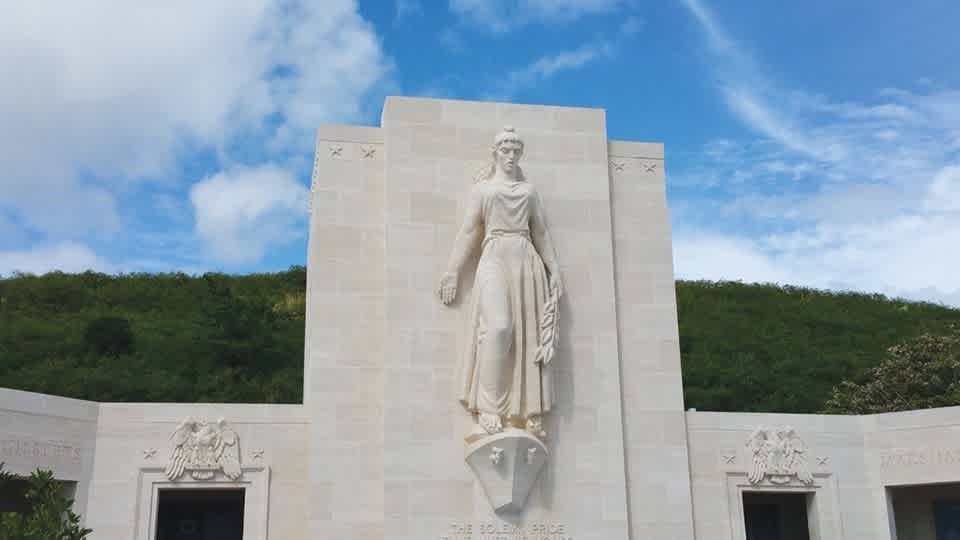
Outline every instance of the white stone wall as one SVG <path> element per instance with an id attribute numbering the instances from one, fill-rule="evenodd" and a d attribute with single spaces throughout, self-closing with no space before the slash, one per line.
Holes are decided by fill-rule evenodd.
<path id="1" fill-rule="evenodd" d="M 385 260 L 384 151 L 381 129 L 349 126 L 325 126 L 319 130 L 312 184 L 311 221 L 308 257 L 304 406 L 311 420 L 309 439 L 310 450 L 308 528 L 310 538 L 353 538 L 358 540 L 382 538 L 384 514 L 383 447 L 384 360 Z"/>
<path id="2" fill-rule="evenodd" d="M 93 529 L 92 539 L 140 538 L 142 525 L 149 512 L 149 503 L 141 495 L 144 478 L 149 475 L 161 476 L 171 452 L 170 435 L 186 416 L 204 417 L 213 421 L 221 417 L 239 434 L 242 467 L 268 471 L 270 520 L 268 535 L 272 538 L 304 538 L 308 504 L 307 489 L 308 420 L 301 405 L 193 404 L 104 404 L 0 388 L 0 459 L 11 473 L 28 474 L 37 468 L 52 470 L 56 479 L 76 482 L 75 507 L 84 525 Z M 248 505 L 267 507 L 267 502 L 248 496 Z M 213 487 L 224 480 L 218 478 L 207 482 Z M 264 473 L 244 472 L 248 477 Z"/>
<path id="3" fill-rule="evenodd" d="M 149 501 L 143 499 L 141 486 L 146 475 L 158 476 L 166 465 L 171 451 L 170 436 L 186 416 L 199 417 L 214 421 L 222 416 L 238 434 L 245 483 L 254 480 L 253 475 L 266 473 L 246 470 L 250 468 L 269 470 L 269 538 L 304 538 L 307 508 L 309 504 L 307 476 L 308 468 L 308 422 L 301 405 L 221 404 L 103 403 L 100 407 L 99 422 L 97 426 L 97 444 L 86 524 L 94 530 L 93 539 L 139 538 L 149 511 Z M 263 507 L 267 502 L 256 498 L 248 491 L 246 509 Z M 263 538 L 255 531 L 245 532 L 245 538 Z M 206 482 L 212 487 L 225 480 L 219 477 Z"/>
<path id="4" fill-rule="evenodd" d="M 880 532 L 877 526 L 879 517 L 875 499 L 875 487 L 870 481 L 864 457 L 861 418 L 854 416 L 688 412 L 687 419 L 693 504 L 697 540 L 742 540 L 742 519 L 741 497 L 744 490 L 787 491 L 813 493 L 816 509 L 810 514 L 822 536 L 812 538 L 875 539 Z M 792 426 L 807 448 L 807 461 L 814 478 L 814 486 L 805 486 L 794 483 L 784 489 L 769 484 L 752 486 L 746 478 L 752 467 L 752 455 L 746 444 L 752 432 L 760 426 L 785 426 Z"/>
<path id="5" fill-rule="evenodd" d="M 631 537 L 668 540 L 693 537 L 690 487 L 673 266 L 670 222 L 665 190 L 663 148 L 662 144 L 610 141 L 609 145 L 614 253 L 616 280 L 617 325 L 620 348 L 619 375 L 621 379 L 624 421 L 624 439 L 630 510 Z"/>
<path id="6" fill-rule="evenodd" d="M 874 415 L 864 418 L 865 458 L 873 483 L 878 486 L 903 486 L 951 483 L 960 483 L 960 407 L 943 408 Z M 883 489 L 878 487 L 874 496 L 880 514 L 878 521 L 889 522 L 892 518 L 891 506 Z M 891 536 L 877 536 L 886 540 Z M 908 540 L 907 536 L 899 540 Z"/>
<path id="7" fill-rule="evenodd" d="M 476 172 L 491 159 L 492 138 L 506 125 L 513 125 L 526 143 L 521 166 L 541 195 L 567 290 L 561 308 L 561 348 L 553 364 L 559 379 L 558 407 L 548 417 L 550 458 L 522 513 L 506 521 L 521 527 L 536 523 L 561 525 L 576 539 L 628 537 L 621 412 L 619 364 L 607 148 L 604 111 L 599 110 L 389 97 L 385 105 L 382 122 L 386 155 L 386 318 L 384 462 L 387 517 L 384 538 L 438 539 L 451 531 L 451 524 L 505 523 L 493 513 L 463 459 L 464 439 L 472 420 L 456 401 L 454 379 L 463 349 L 464 311 L 471 293 L 472 271 L 461 278 L 460 301 L 448 309 L 436 299 L 435 287 L 446 267 L 463 214 L 463 204 Z"/>
<path id="8" fill-rule="evenodd" d="M 743 540 L 742 495 L 745 491 L 786 491 L 812 494 L 812 539 L 894 540 L 894 508 L 900 512 L 901 540 L 930 534 L 926 507 L 939 491 L 917 487 L 924 500 L 892 500 L 888 487 L 960 482 L 960 407 L 859 417 L 845 416 L 684 412 L 663 149 L 661 144 L 607 141 L 603 110 L 389 97 L 380 127 L 328 126 L 319 129 L 312 186 L 308 273 L 303 405 L 201 404 L 99 404 L 0 388 L 0 458 L 13 472 L 26 473 L 38 466 L 52 469 L 58 478 L 77 482 L 77 508 L 97 539 L 144 538 L 151 486 L 160 481 L 170 450 L 170 434 L 186 416 L 224 417 L 239 435 L 249 509 L 265 529 L 248 532 L 249 538 L 462 539 L 469 524 L 476 540 L 505 525 L 542 526 L 556 539 Z M 473 176 L 487 161 L 493 136 L 505 125 L 513 125 L 528 144 L 521 166 L 541 195 L 567 289 L 561 307 L 561 344 L 553 365 L 560 381 L 557 405 L 548 419 L 550 458 L 521 515 L 495 516 L 464 460 L 464 441 L 472 420 L 455 400 L 454 377 L 462 357 L 464 318 L 473 273 L 463 276 L 459 302 L 448 308 L 436 300 L 435 287 L 445 269 Z M 756 427 L 791 425 L 805 444 L 813 484 L 749 483 L 752 456 L 745 443 Z"/>
<path id="9" fill-rule="evenodd" d="M 0 460 L 7 471 L 18 474 L 28 474 L 39 468 L 51 470 L 57 479 L 76 483 L 74 509 L 84 518 L 88 504 L 87 492 L 90 486 L 96 447 L 96 431 L 99 408 L 97 403 L 29 392 L 0 388 Z"/>
<path id="10" fill-rule="evenodd" d="M 788 489 L 814 493 L 814 497 L 830 502 L 817 525 L 824 538 L 869 539 L 892 539 L 894 517 L 887 487 L 928 485 L 960 482 L 960 406 L 936 409 L 863 416 L 849 416 L 687 412 L 687 420 L 696 535 L 697 540 L 737 539 L 742 516 L 736 506 L 736 485 L 745 486 L 745 476 L 751 465 L 751 455 L 745 444 L 752 431 L 759 426 L 792 425 L 807 447 L 810 467 L 816 480 L 814 488 L 792 486 Z M 920 508 L 930 501 L 914 501 L 912 506 L 901 501 L 897 522 L 906 530 L 929 528 L 929 523 L 918 521 L 925 515 Z M 742 489 L 780 489 L 767 487 L 747 486 Z"/>

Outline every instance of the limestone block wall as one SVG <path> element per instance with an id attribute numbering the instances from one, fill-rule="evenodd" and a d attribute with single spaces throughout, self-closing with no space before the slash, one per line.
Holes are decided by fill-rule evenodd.
<path id="1" fill-rule="evenodd" d="M 246 489 L 246 518 L 260 525 L 266 525 L 265 514 L 269 502 L 269 528 L 266 532 L 270 538 L 305 538 L 306 513 L 309 504 L 308 485 L 304 480 L 308 469 L 308 420 L 301 405 L 169 403 L 100 403 L 99 421 L 96 427 L 96 451 L 85 519 L 86 525 L 94 530 L 92 539 L 146 538 L 146 522 L 150 513 L 150 481 L 164 481 L 162 473 L 171 452 L 170 436 L 185 417 L 192 416 L 214 421 L 222 417 L 238 434 L 244 474 L 240 482 Z M 223 478 L 197 483 L 210 488 L 222 486 Z M 260 531 L 249 531 L 250 538 L 262 538 Z M 178 485 L 189 483 L 191 478 L 186 477 L 178 481 Z M 268 502 L 260 496 L 268 492 Z"/>
<path id="2" fill-rule="evenodd" d="M 491 159 L 492 138 L 506 125 L 513 125 L 527 143 L 521 167 L 540 193 L 562 269 L 566 292 L 561 308 L 562 343 L 553 364 L 559 379 L 559 403 L 548 419 L 550 458 L 522 513 L 506 521 L 521 526 L 539 522 L 560 525 L 576 539 L 629 537 L 623 442 L 614 265 L 610 211 L 611 199 L 604 114 L 603 110 L 388 97 L 381 120 L 386 154 L 385 205 L 385 255 L 386 259 L 384 460 L 385 538 L 406 539 L 441 538 L 461 523 L 500 523 L 463 460 L 464 439 L 472 420 L 456 401 L 454 379 L 462 355 L 466 308 L 473 276 L 471 271 L 461 278 L 460 300 L 452 308 L 441 305 L 434 290 L 445 269 L 463 215 L 463 204 L 476 172 Z"/>
<path id="3" fill-rule="evenodd" d="M 74 492 L 75 510 L 84 518 L 88 505 L 88 492 L 90 487 L 94 461 L 99 404 L 92 402 L 29 392 L 0 388 L 0 460 L 7 471 L 19 474 L 28 474 L 39 468 L 51 470 L 57 479 L 76 483 Z"/>
<path id="4" fill-rule="evenodd" d="M 747 491 L 807 493 L 815 539 L 894 540 L 895 511 L 902 539 L 930 535 L 929 502 L 945 492 L 932 484 L 960 483 L 960 407 L 865 416 L 684 412 L 669 220 L 662 144 L 608 141 L 603 110 L 388 97 L 380 127 L 326 126 L 319 129 L 311 191 L 303 405 L 203 404 L 101 404 L 0 388 L 0 461 L 21 474 L 40 466 L 77 485 L 76 506 L 96 538 L 144 538 L 151 486 L 162 483 L 173 431 L 186 416 L 226 419 L 239 434 L 248 498 L 246 519 L 263 527 L 250 538 L 452 539 L 510 537 L 504 526 L 535 527 L 553 539 L 743 540 L 742 494 Z M 473 267 L 462 276 L 458 302 L 446 308 L 436 298 L 474 176 L 489 161 L 492 138 L 505 124 L 514 126 L 527 143 L 521 166 L 540 194 L 567 292 L 561 303 L 561 343 L 553 363 L 558 389 L 556 406 L 547 419 L 549 460 L 521 514 L 496 516 L 464 460 L 464 440 L 473 422 L 456 400 L 454 380 L 464 349 L 465 309 L 472 293 Z M 745 443 L 756 428 L 790 425 L 804 443 L 814 484 L 749 482 L 753 456 Z M 923 499 L 896 499 L 891 490 Z"/>
<path id="5" fill-rule="evenodd" d="M 384 146 L 381 129 L 349 126 L 325 126 L 319 130 L 312 186 L 310 231 L 308 252 L 304 406 L 310 417 L 309 538 L 382 538 L 384 513 L 383 454 L 383 421 L 385 338 L 384 330 L 386 265 L 385 246 Z"/>
<path id="6" fill-rule="evenodd" d="M 629 498 L 631 538 L 666 539 L 693 538 L 690 486 L 673 268 L 670 220 L 665 191 L 663 148 L 662 144 L 609 141 L 609 170 L 616 284 L 617 328 L 620 351 L 619 365 L 621 382 L 625 453 Z"/>
<path id="7" fill-rule="evenodd" d="M 865 458 L 863 417 L 845 416 L 745 413 L 686 412 L 694 515 L 697 540 L 743 540 L 742 492 L 747 491 L 808 493 L 813 495 L 813 506 L 808 510 L 818 536 L 811 536 L 812 540 L 841 538 L 866 540 L 886 537 L 885 524 L 880 513 L 883 490 L 871 476 L 871 468 Z M 813 486 L 801 485 L 795 482 L 785 486 L 776 486 L 769 483 L 751 485 L 746 476 L 752 468 L 752 455 L 746 444 L 752 432 L 760 426 L 792 426 L 807 449 L 807 461 L 814 480 Z"/>
<path id="8" fill-rule="evenodd" d="M 885 525 L 876 538 L 884 539 L 891 538 L 889 525 L 894 519 L 893 499 L 886 488 L 894 487 L 953 483 L 960 482 L 960 406 L 872 415 L 863 418 L 864 430 L 865 460 L 872 478 L 877 486 L 873 498 L 878 511 L 878 523 Z M 909 507 L 903 506 L 901 501 L 901 507 L 897 509 L 897 525 L 904 521 L 913 523 L 904 527 L 909 531 L 912 526 L 918 528 L 916 538 L 920 540 L 929 529 L 928 516 L 917 509 L 911 518 Z M 939 494 L 935 489 L 910 491 L 915 507 L 919 508 L 921 501 L 916 499 L 921 496 L 926 497 L 926 503 Z M 904 540 L 915 537 L 907 535 L 899 539 Z"/>

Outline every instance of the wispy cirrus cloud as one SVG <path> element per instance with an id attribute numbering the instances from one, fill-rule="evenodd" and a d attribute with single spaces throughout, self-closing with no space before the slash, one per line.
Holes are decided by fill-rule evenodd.
<path id="1" fill-rule="evenodd" d="M 642 21 L 635 17 L 628 17 L 620 26 L 617 32 L 610 38 L 597 39 L 583 44 L 576 48 L 542 56 L 527 65 L 511 70 L 496 81 L 494 90 L 486 95 L 484 99 L 509 100 L 512 95 L 519 91 L 550 79 L 563 73 L 579 69 L 595 61 L 615 56 L 621 48 L 625 40 L 639 32 L 642 26 Z"/>
<path id="2" fill-rule="evenodd" d="M 701 0 L 681 0 L 702 30 L 718 92 L 729 111 L 758 136 L 752 140 L 715 140 L 671 179 L 672 188 L 685 197 L 712 199 L 714 204 L 708 216 L 681 211 L 676 216 L 676 264 L 679 277 L 779 282 L 827 288 L 863 290 L 960 305 L 960 283 L 952 275 L 960 263 L 960 256 L 952 247 L 960 244 L 960 206 L 952 202 L 960 193 L 960 92 L 954 89 L 920 92 L 898 89 L 879 89 L 861 101 L 835 101 L 824 95 L 788 88 L 766 76 L 746 49 L 730 36 Z M 720 268 L 710 259 L 728 261 Z M 700 252 L 714 254 L 706 260 Z"/>
<path id="3" fill-rule="evenodd" d="M 503 33 L 531 23 L 562 23 L 571 21 L 587 15 L 604 14 L 611 13 L 624 4 L 624 0 L 449 0 L 449 9 L 464 20 L 483 27 L 495 33 Z"/>
<path id="4" fill-rule="evenodd" d="M 497 83 L 498 88 L 497 93 L 501 98 L 511 95 L 519 90 L 549 79 L 564 72 L 578 69 L 599 58 L 611 56 L 615 50 L 614 44 L 607 41 L 599 41 L 584 44 L 574 49 L 540 57 L 531 63 L 527 65 L 509 72 Z"/>

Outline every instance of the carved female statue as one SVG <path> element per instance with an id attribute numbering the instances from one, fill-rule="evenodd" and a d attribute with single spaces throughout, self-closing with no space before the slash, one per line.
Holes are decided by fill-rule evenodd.
<path id="1" fill-rule="evenodd" d="M 443 304 L 450 304 L 456 297 L 459 277 L 466 262 L 479 247 L 480 254 L 470 306 L 465 352 L 458 379 L 458 397 L 465 408 L 476 416 L 478 427 L 474 435 L 492 434 L 502 431 L 505 425 L 524 427 L 535 436 L 544 437 L 542 417 L 552 406 L 552 386 L 549 365 L 557 339 L 557 303 L 562 291 L 559 268 L 545 221 L 540 199 L 533 185 L 527 182 L 518 164 L 525 144 L 512 128 L 507 127 L 495 137 L 492 163 L 480 173 L 470 191 L 463 224 L 455 240 L 447 271 L 439 283 L 438 294 Z"/>

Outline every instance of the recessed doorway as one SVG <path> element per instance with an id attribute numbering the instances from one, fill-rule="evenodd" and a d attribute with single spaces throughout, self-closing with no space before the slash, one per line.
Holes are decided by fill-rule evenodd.
<path id="1" fill-rule="evenodd" d="M 888 487 L 888 496 L 892 505 L 896 536 L 900 540 L 960 540 L 960 483 Z"/>
<path id="2" fill-rule="evenodd" d="M 812 494 L 798 493 L 744 492 L 743 497 L 744 521 L 746 536 L 746 540 L 810 540 L 808 513 L 807 510 Z"/>
<path id="3" fill-rule="evenodd" d="M 156 540 L 239 540 L 243 539 L 244 489 L 160 489 L 159 493 Z"/>

